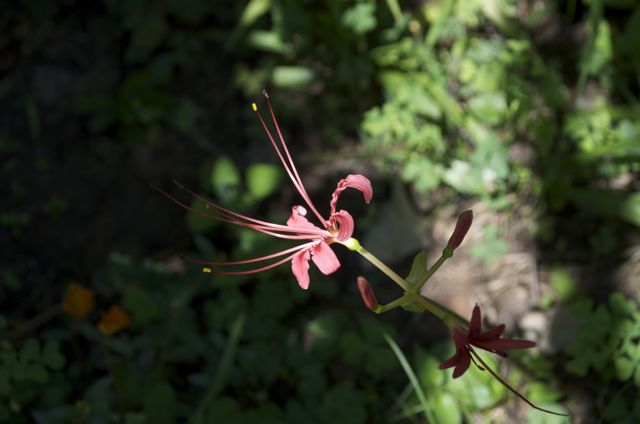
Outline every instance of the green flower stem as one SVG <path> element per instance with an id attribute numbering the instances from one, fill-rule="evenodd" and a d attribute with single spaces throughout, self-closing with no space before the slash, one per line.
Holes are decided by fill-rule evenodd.
<path id="1" fill-rule="evenodd" d="M 406 292 L 412 292 L 412 288 L 410 284 L 405 281 L 405 280 L 392 270 L 385 264 L 367 250 L 363 246 L 359 245 L 356 251 L 385 274 L 397 284 Z"/>
<path id="2" fill-rule="evenodd" d="M 385 305 L 380 305 L 374 312 L 378 313 L 378 314 L 386 312 L 409 303 L 413 300 L 413 295 L 405 293 L 404 295 L 393 301 Z"/>
<path id="3" fill-rule="evenodd" d="M 415 300 L 418 302 L 433 314 L 442 320 L 445 325 L 451 329 L 458 327 L 468 328 L 469 322 L 465 319 L 449 309 L 435 301 L 419 294 L 415 296 Z"/>
<path id="4" fill-rule="evenodd" d="M 358 240 L 353 237 L 347 240 L 339 243 L 351 250 L 359 253 L 366 259 L 396 283 L 405 291 L 405 295 L 390 303 L 379 308 L 375 313 L 381 313 L 386 311 L 413 301 L 417 301 L 427 310 L 439 318 L 450 328 L 457 326 L 468 327 L 468 321 L 458 315 L 444 306 L 418 293 L 424 284 L 451 255 L 446 249 L 441 257 L 428 271 L 423 283 L 418 286 L 413 286 L 401 277 L 361 245 Z"/>
<path id="5" fill-rule="evenodd" d="M 428 269 L 426 274 L 423 278 L 423 281 L 418 285 L 419 289 L 421 289 L 431 277 L 440 267 L 445 261 L 451 257 L 451 255 L 446 255 L 443 251 L 443 253 L 436 263 L 433 264 L 432 267 Z"/>

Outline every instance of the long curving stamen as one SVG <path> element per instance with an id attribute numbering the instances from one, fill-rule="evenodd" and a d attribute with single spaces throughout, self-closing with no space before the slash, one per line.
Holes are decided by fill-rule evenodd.
<path id="1" fill-rule="evenodd" d="M 313 204 L 304 186 L 295 166 L 280 130 L 268 97 L 265 90 L 264 94 L 269 107 L 271 116 L 277 131 L 281 143 L 283 147 L 288 160 L 285 159 L 272 134 L 254 102 L 251 106 L 258 116 L 260 121 L 285 169 L 291 180 L 298 191 L 307 204 L 317 217 L 323 226 L 327 226 L 326 220 L 322 217 Z"/>
<path id="2" fill-rule="evenodd" d="M 274 223 L 273 226 L 283 227 L 281 228 L 274 228 L 269 225 L 258 225 L 241 221 L 232 217 L 219 216 L 207 213 L 193 208 L 177 199 L 159 188 L 151 186 L 156 190 L 175 203 L 187 210 L 195 214 L 222 222 L 233 224 L 258 231 L 264 234 L 283 239 L 296 240 L 300 240 L 319 239 L 329 233 L 324 230 L 319 230 L 325 233 L 320 233 L 312 232 L 313 229 L 298 228 L 283 226 Z M 282 234 L 277 231 L 283 232 L 296 233 L 294 234 Z M 307 234 L 300 234 L 306 230 Z"/>
<path id="3" fill-rule="evenodd" d="M 244 275 L 257 273 L 274 268 L 278 266 L 291 260 L 298 252 L 296 252 L 274 263 L 260 268 L 243 271 L 221 271 L 216 269 L 206 268 L 203 269 L 204 272 L 220 275 Z"/>
<path id="4" fill-rule="evenodd" d="M 291 227 L 284 225 L 271 223 L 246 216 L 223 207 L 200 195 L 175 180 L 174 179 L 174 184 L 191 195 L 201 200 L 206 204 L 220 211 L 220 213 L 229 215 L 229 219 L 236 219 L 234 217 L 252 222 L 260 225 L 264 225 L 275 229 L 279 229 L 283 231 L 291 231 Z M 306 232 L 326 235 L 326 231 L 319 228 L 315 229 L 308 228 Z M 300 232 L 299 230 L 294 232 Z"/>
<path id="5" fill-rule="evenodd" d="M 268 231 L 276 231 L 288 233 L 294 233 L 303 237 L 291 237 L 294 239 L 304 239 L 306 235 L 313 236 L 329 236 L 330 234 L 327 230 L 316 228 L 299 228 L 286 225 L 272 223 L 252 218 L 238 213 L 225 208 L 196 193 L 174 180 L 174 183 L 181 189 L 203 202 L 205 206 L 214 208 L 221 217 L 196 210 L 185 204 L 157 187 L 152 187 L 176 203 L 194 213 L 213 219 L 237 225 L 243 226 L 272 235 L 274 233 Z M 249 221 L 244 223 L 242 220 Z"/>
<path id="6" fill-rule="evenodd" d="M 318 243 L 314 241 L 297 246 L 278 252 L 268 255 L 260 257 L 249 259 L 237 261 L 217 262 L 195 259 L 183 256 L 183 260 L 184 259 L 190 262 L 203 265 L 218 266 L 240 265 L 245 264 L 259 262 L 279 257 L 293 252 L 297 252 L 311 247 Z"/>

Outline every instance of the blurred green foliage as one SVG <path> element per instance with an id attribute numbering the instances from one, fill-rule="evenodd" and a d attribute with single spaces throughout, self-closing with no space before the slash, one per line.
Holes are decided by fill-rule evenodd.
<path id="1" fill-rule="evenodd" d="M 640 419 L 640 402 L 634 394 L 633 386 L 640 387 L 640 312 L 639 305 L 619 292 L 610 294 L 608 303 L 596 305 L 589 298 L 581 297 L 568 304 L 569 310 L 582 321 L 566 350 L 569 360 L 565 363 L 565 370 L 575 376 L 585 378 L 588 374 L 595 377 L 601 386 L 601 401 L 598 407 L 600 415 L 609 422 L 633 422 Z M 616 380 L 621 385 L 613 385 Z"/>

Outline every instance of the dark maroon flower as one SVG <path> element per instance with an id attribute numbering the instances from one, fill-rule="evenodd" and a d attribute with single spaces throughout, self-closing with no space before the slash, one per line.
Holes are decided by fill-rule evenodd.
<path id="1" fill-rule="evenodd" d="M 505 329 L 505 325 L 502 324 L 490 330 L 483 332 L 481 330 L 481 312 L 477 303 L 473 311 L 468 331 L 458 327 L 454 329 L 452 335 L 456 348 L 455 354 L 450 358 L 439 365 L 440 369 L 444 369 L 454 367 L 453 378 L 457 378 L 466 372 L 475 356 L 472 346 L 506 357 L 506 350 L 515 349 L 531 348 L 536 346 L 535 342 L 527 340 L 505 339 L 500 338 Z"/>
<path id="2" fill-rule="evenodd" d="M 521 399 L 535 409 L 551 414 L 561 416 L 568 416 L 567 414 L 551 411 L 537 406 L 493 371 L 472 347 L 476 347 L 506 357 L 506 350 L 515 349 L 530 348 L 536 346 L 535 342 L 527 340 L 505 339 L 500 338 L 505 329 L 504 323 L 486 332 L 481 332 L 481 312 L 477 303 L 473 310 L 468 332 L 461 328 L 455 328 L 452 334 L 456 348 L 455 355 L 440 364 L 439 369 L 454 367 L 453 378 L 457 378 L 466 372 L 472 360 L 480 370 L 486 370 L 504 386 Z"/>

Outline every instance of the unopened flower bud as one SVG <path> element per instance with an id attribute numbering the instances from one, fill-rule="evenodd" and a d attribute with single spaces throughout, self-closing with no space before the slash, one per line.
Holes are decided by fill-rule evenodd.
<path id="1" fill-rule="evenodd" d="M 366 306 L 371 310 L 375 312 L 380 308 L 378 301 L 372 289 L 367 280 L 364 277 L 360 276 L 357 279 L 357 286 L 363 301 Z"/>
<path id="2" fill-rule="evenodd" d="M 472 223 L 473 217 L 473 213 L 470 209 L 460 214 L 457 221 L 454 231 L 451 236 L 445 249 L 445 253 L 449 253 L 452 255 L 454 250 L 459 247 L 467 233 Z"/>

